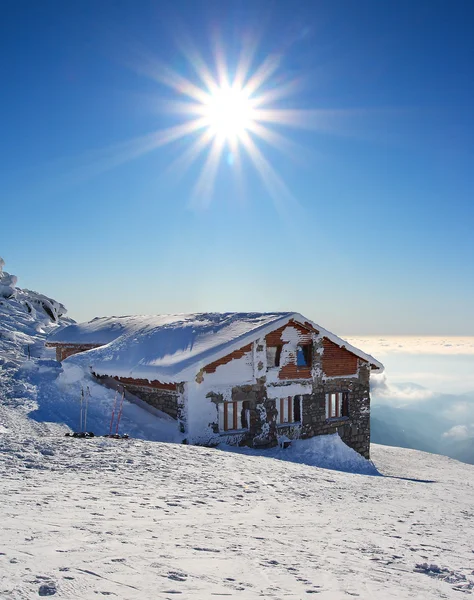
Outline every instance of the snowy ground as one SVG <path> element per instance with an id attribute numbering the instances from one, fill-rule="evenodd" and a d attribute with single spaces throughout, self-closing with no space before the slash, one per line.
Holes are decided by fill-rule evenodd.
<path id="1" fill-rule="evenodd" d="M 2 528 L 0 551 L 0 598 L 27 599 L 49 594 L 64 598 L 93 598 L 108 596 L 125 599 L 172 598 L 303 598 L 315 593 L 321 598 L 459 598 L 459 589 L 469 594 L 474 586 L 474 467 L 439 456 L 380 446 L 373 447 L 374 462 L 385 476 L 356 475 L 267 458 L 195 447 L 139 441 L 85 440 L 34 437 L 17 443 L 4 434 L 0 453 L 3 495 L 0 513 Z M 425 563 L 434 565 L 431 571 L 415 566 Z"/>

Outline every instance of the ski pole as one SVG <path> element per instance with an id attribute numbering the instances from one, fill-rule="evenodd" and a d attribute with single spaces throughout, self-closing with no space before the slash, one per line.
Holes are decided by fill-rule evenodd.
<path id="1" fill-rule="evenodd" d="M 120 421 L 123 409 L 124 397 L 125 391 L 123 387 L 121 399 L 119 412 L 118 413 L 116 429 L 116 435 L 118 434 L 119 426 Z"/>
<path id="2" fill-rule="evenodd" d="M 84 392 L 83 387 L 81 387 L 80 407 L 80 427 L 79 429 L 82 434 L 83 428 L 83 410 Z"/>
<path id="3" fill-rule="evenodd" d="M 111 418 L 109 431 L 109 435 L 111 435 L 112 434 L 113 424 L 115 413 L 117 402 L 118 392 L 118 388 L 115 393 L 114 401 Z"/>
<path id="4" fill-rule="evenodd" d="M 90 395 L 90 390 L 88 385 L 86 389 L 85 401 L 85 405 L 84 424 L 84 431 L 87 432 L 87 418 L 88 406 Z"/>

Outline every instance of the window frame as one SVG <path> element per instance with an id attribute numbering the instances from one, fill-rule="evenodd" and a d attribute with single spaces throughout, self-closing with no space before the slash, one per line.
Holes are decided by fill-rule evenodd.
<path id="1" fill-rule="evenodd" d="M 218 427 L 220 433 L 224 433 L 245 431 L 249 430 L 250 420 L 248 402 L 240 400 L 241 401 L 230 401 L 220 402 L 218 405 Z M 229 407 L 232 406 L 232 411 L 230 416 L 229 414 Z M 232 423 L 229 425 L 229 417 L 231 417 Z M 242 417 L 244 413 L 245 424 Z"/>
<path id="2" fill-rule="evenodd" d="M 345 390 L 341 391 L 325 393 L 325 410 L 326 420 L 336 420 L 349 418 L 349 392 Z"/>
<path id="3" fill-rule="evenodd" d="M 297 368 L 311 368 L 313 359 L 313 344 L 311 343 L 297 344 L 296 353 L 296 364 Z M 298 355 L 301 350 L 301 352 L 305 361 L 305 364 L 298 364 Z"/>
<path id="4" fill-rule="evenodd" d="M 275 345 L 267 345 L 266 350 L 267 370 L 271 369 L 278 368 L 281 366 L 281 357 L 283 346 L 282 344 L 279 344 Z M 268 351 L 271 349 L 275 349 L 274 364 L 269 365 L 268 355 Z"/>
<path id="5" fill-rule="evenodd" d="M 302 422 L 302 395 L 297 395 L 295 396 L 290 396 L 278 398 L 275 401 L 275 405 L 277 412 L 277 427 L 300 425 Z M 300 417 L 298 421 L 294 421 L 296 403 L 300 404 L 298 412 Z M 282 421 L 282 414 L 284 420 L 285 414 L 288 415 L 288 421 Z M 285 402 L 286 404 L 286 411 L 285 408 Z"/>

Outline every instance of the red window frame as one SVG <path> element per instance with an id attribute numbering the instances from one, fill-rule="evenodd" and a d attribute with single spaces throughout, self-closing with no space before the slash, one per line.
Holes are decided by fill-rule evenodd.
<path id="1" fill-rule="evenodd" d="M 223 420 L 223 431 L 231 431 L 235 430 L 248 429 L 249 425 L 248 420 L 249 420 L 248 411 L 248 403 L 245 401 L 222 402 Z M 246 411 L 245 420 L 244 424 L 242 415 L 243 411 Z M 232 407 L 232 412 L 228 410 L 231 405 Z M 219 423 L 221 423 L 220 418 L 219 419 Z"/>
<path id="2" fill-rule="evenodd" d="M 326 418 L 329 419 L 340 418 L 348 416 L 348 392 L 331 392 L 325 394 L 326 410 Z M 334 410 L 334 415 L 332 410 L 333 406 L 333 398 L 335 395 Z"/>
<path id="3" fill-rule="evenodd" d="M 279 402 L 278 409 L 278 425 L 289 425 L 301 422 L 301 414 L 302 410 L 301 405 L 301 396 L 287 396 L 275 401 Z M 299 412 L 300 416 L 300 421 L 294 421 L 295 412 L 294 408 L 295 402 L 299 402 L 300 404 Z M 285 408 L 287 408 L 288 421 L 284 421 L 285 415 Z"/>

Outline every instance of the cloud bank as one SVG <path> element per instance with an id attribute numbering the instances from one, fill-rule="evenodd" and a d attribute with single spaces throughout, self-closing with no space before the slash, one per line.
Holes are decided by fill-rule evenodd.
<path id="1" fill-rule="evenodd" d="M 474 337 L 462 336 L 453 337 L 423 336 L 360 336 L 346 338 L 351 344 L 376 357 L 391 354 L 419 354 L 450 355 L 474 355 Z"/>

